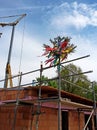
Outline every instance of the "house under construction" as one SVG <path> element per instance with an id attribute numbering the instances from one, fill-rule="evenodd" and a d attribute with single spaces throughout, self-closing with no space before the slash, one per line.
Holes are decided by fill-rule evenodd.
<path id="1" fill-rule="evenodd" d="M 41 64 L 40 69 L 25 73 L 20 73 L 19 75 L 13 76 L 12 77 L 10 63 L 12 47 L 13 42 L 14 30 L 16 25 L 25 15 L 25 14 L 15 21 L 16 22 L 6 24 L 2 23 L 0 23 L 1 26 L 12 26 L 12 32 L 9 51 L 8 59 L 6 67 L 5 78 L 6 79 L 0 80 L 0 82 L 4 81 L 4 88 L 0 88 L 0 130 L 97 130 L 96 102 L 94 96 L 94 101 L 75 95 L 61 90 L 61 84 L 60 82 L 61 78 L 59 74 L 57 78 L 58 82 L 58 88 L 54 88 L 49 86 L 43 86 L 42 83 L 41 79 L 42 73 L 43 71 L 52 67 L 54 66 L 43 68 Z M 23 75 L 27 75 L 27 74 L 36 72 L 37 71 L 41 72 L 40 73 L 40 81 L 38 85 L 39 86 L 31 84 L 33 83 L 25 84 L 21 84 L 21 82 Z M 12 79 L 18 77 L 19 77 L 19 82 L 18 86 L 13 87 Z M 69 61 L 70 62 L 88 57 L 89 56 L 87 56 L 79 58 Z M 10 88 L 7 87 L 8 83 L 9 80 L 10 82 Z"/>
<path id="2" fill-rule="evenodd" d="M 25 73 L 21 73 L 19 76 L 19 84 L 17 87 L 7 88 L 1 88 L 0 91 L 0 130 L 96 130 L 96 121 L 97 116 L 96 111 L 96 107 L 97 103 L 91 100 L 67 92 L 60 89 L 62 87 L 55 88 L 48 86 L 43 86 L 42 83 L 44 81 L 40 81 L 37 87 L 37 83 L 33 84 L 34 83 L 25 84 L 21 84 L 21 80 L 23 75 L 38 71 L 40 71 L 40 80 L 42 75 L 42 71 L 46 69 L 49 69 L 51 67 L 44 68 L 40 67 L 42 68 L 29 72 Z M 12 78 L 18 77 L 16 76 L 18 75 L 11 77 Z M 4 80 L 6 79 L 2 80 L 0 81 L 6 81 Z"/>
<path id="3" fill-rule="evenodd" d="M 40 99 L 38 95 L 40 87 L 40 86 L 29 86 L 25 87 L 21 87 L 19 90 L 17 87 L 12 89 L 0 89 L 0 130 L 59 130 L 58 126 L 61 130 L 82 130 L 86 129 L 85 126 L 88 120 L 88 123 L 86 127 L 90 130 L 95 130 L 95 126 L 96 126 L 93 106 L 93 102 L 92 101 L 70 93 L 63 91 L 61 91 L 61 97 L 59 100 L 58 93 L 58 89 L 53 88 L 48 86 L 41 86 L 41 97 Z M 61 106 L 60 125 L 59 127 L 58 125 L 59 119 L 58 109 L 59 105 L 58 106 L 59 101 Z"/>

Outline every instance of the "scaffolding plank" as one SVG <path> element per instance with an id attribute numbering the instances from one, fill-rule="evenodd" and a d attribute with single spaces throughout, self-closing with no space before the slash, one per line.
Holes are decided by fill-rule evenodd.
<path id="1" fill-rule="evenodd" d="M 93 109 L 93 106 L 86 105 L 74 102 L 67 100 L 65 100 L 61 98 L 61 100 L 60 100 L 62 104 L 63 104 L 70 107 L 79 108 L 86 108 Z"/>

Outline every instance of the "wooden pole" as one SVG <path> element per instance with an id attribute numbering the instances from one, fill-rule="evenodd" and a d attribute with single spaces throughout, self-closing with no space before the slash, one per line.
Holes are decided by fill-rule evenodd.
<path id="1" fill-rule="evenodd" d="M 96 116 L 95 120 L 96 124 L 95 122 L 95 130 L 97 130 L 97 118 L 96 105 L 96 99 L 94 86 L 94 82 L 92 82 L 93 95 L 94 107 L 93 105 L 94 110 L 95 118 Z"/>
<path id="2" fill-rule="evenodd" d="M 59 63 L 57 67 L 58 73 L 58 130 L 61 130 L 61 81 L 60 68 L 60 56 L 59 59 Z"/>
<path id="3" fill-rule="evenodd" d="M 38 102 L 36 116 L 36 130 L 38 130 L 39 126 L 39 116 L 41 112 L 40 113 L 41 109 L 41 102 Z M 39 87 L 38 100 L 41 99 L 41 91 L 42 79 L 42 70 L 43 66 L 41 62 L 40 69 L 40 82 Z"/>
<path id="4" fill-rule="evenodd" d="M 16 102 L 16 106 L 14 110 L 14 114 L 13 125 L 12 130 L 15 130 L 16 120 L 17 115 L 17 111 L 19 103 L 20 90 L 21 83 L 22 77 L 22 73 L 21 73 L 19 81 L 18 89 L 17 94 Z"/>

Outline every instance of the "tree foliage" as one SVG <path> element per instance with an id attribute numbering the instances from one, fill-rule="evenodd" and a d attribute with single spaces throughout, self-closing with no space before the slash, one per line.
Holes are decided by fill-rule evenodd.
<path id="1" fill-rule="evenodd" d="M 82 72 L 81 68 L 74 65 L 74 64 L 71 64 L 67 65 L 63 68 L 61 68 L 61 79 L 62 77 L 61 85 L 62 89 L 71 93 L 77 94 L 82 96 L 87 97 L 87 92 L 86 92 L 91 84 L 89 80 L 86 75 L 83 75 Z"/>
<path id="2" fill-rule="evenodd" d="M 38 83 L 37 86 L 38 84 L 39 86 L 41 81 L 41 85 L 47 86 L 51 86 L 55 88 L 57 88 L 57 84 L 56 80 L 49 80 L 49 78 L 44 76 L 43 74 L 40 79 L 40 77 L 36 78 L 36 79 Z"/>
<path id="3" fill-rule="evenodd" d="M 91 82 L 86 75 L 82 74 L 82 72 L 81 68 L 73 64 L 69 64 L 64 67 L 61 67 L 60 73 L 61 77 L 61 89 L 65 91 L 79 95 L 93 100 L 93 90 Z M 57 79 L 55 80 L 49 80 L 49 78 L 44 76 L 44 74 L 41 78 L 41 85 L 50 86 L 57 88 L 58 88 L 58 81 Z M 94 82 L 94 88 L 96 99 L 97 101 L 97 82 Z M 40 85 L 40 77 L 39 77 L 35 79 L 39 82 L 38 85 Z M 55 76 L 57 77 L 57 75 Z"/>
<path id="4" fill-rule="evenodd" d="M 88 89 L 92 90 L 87 92 L 87 97 L 90 99 L 94 100 L 94 98 L 95 98 L 96 102 L 97 100 L 97 82 L 95 81 L 91 83 L 91 87 Z M 95 97 L 94 97 L 94 96 L 95 96 Z"/>

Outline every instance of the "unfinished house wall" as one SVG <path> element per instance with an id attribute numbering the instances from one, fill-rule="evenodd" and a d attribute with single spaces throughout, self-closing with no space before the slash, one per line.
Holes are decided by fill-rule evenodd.
<path id="1" fill-rule="evenodd" d="M 12 90 L 8 91 L 4 90 L 1 90 L 0 93 L 0 101 L 2 102 L 6 102 L 6 106 L 5 104 L 0 106 L 0 130 L 36 130 L 37 124 L 37 118 L 38 116 L 39 120 L 38 130 L 52 130 L 57 130 L 58 126 L 58 119 L 57 114 L 58 110 L 56 109 L 44 107 L 41 107 L 41 111 L 39 115 L 37 113 L 37 103 L 30 105 L 32 104 L 27 104 L 25 103 L 21 105 L 22 104 L 18 104 L 17 106 L 16 102 L 18 91 L 16 90 Z M 29 90 L 21 90 L 19 93 L 19 100 L 24 100 L 31 101 L 31 98 L 35 97 L 36 99 L 37 95 L 37 92 L 33 91 L 28 89 Z M 44 98 L 44 95 L 43 96 Z"/>
<path id="2" fill-rule="evenodd" d="M 7 107 L 3 106 L 5 107 L 0 107 L 0 130 L 13 130 L 13 128 L 15 128 L 14 130 L 36 130 L 36 127 L 37 125 L 35 124 L 40 123 L 38 124 L 38 130 L 58 130 L 58 114 L 57 109 L 47 108 L 42 108 L 41 110 L 41 114 L 37 117 L 39 118 L 39 122 L 37 122 L 36 107 L 33 110 L 33 107 L 29 106 L 20 106 L 17 108 L 16 121 L 15 118 L 15 109 L 16 107 L 11 106 Z M 85 124 L 84 113 L 82 112 L 78 113 L 77 111 L 68 111 L 68 130 L 82 130 Z M 66 122 L 66 120 L 63 121 Z M 62 130 L 64 130 L 63 127 Z"/>
<path id="3" fill-rule="evenodd" d="M 48 87 L 48 89 L 47 86 L 43 88 L 42 95 L 41 94 L 42 100 L 45 102 L 37 102 L 38 100 L 38 91 L 33 87 L 21 89 L 20 91 L 16 90 L 9 90 L 1 89 L 0 92 L 0 130 L 58 130 L 58 103 L 56 99 L 54 96 L 57 95 L 57 93 L 53 87 L 53 89 Z M 67 102 L 64 98 L 64 104 L 61 104 L 62 109 L 61 118 L 61 126 L 62 130 L 82 130 L 85 124 L 85 116 L 83 111 L 78 111 L 78 103 L 77 106 L 73 101 L 73 105 L 76 105 L 75 107 L 72 106 L 71 101 Z M 19 101 L 17 105 L 17 94 Z M 67 93 L 66 92 L 63 96 L 65 95 L 65 97 Z M 53 95 L 54 95 L 53 97 L 49 97 Z M 38 104 L 39 106 L 39 107 L 37 106 Z M 44 101 L 43 99 L 44 97 Z"/>
<path id="4" fill-rule="evenodd" d="M 27 107 L 23 106 L 19 106 L 17 110 L 16 119 L 15 118 L 15 107 L 1 107 L 0 110 L 0 130 L 13 130 L 15 127 L 15 130 L 36 130 L 37 118 L 37 114 L 36 116 L 35 111 L 34 109 L 34 114 L 31 107 L 25 106 Z M 42 112 L 44 112 L 39 115 L 39 121 L 38 130 L 57 130 L 58 121 L 57 114 L 57 110 L 54 110 L 50 108 L 42 108 Z"/>
<path id="5" fill-rule="evenodd" d="M 31 109 L 30 107 L 21 107 L 23 106 L 19 107 L 18 106 L 16 117 L 15 119 L 15 112 L 14 114 L 15 110 L 15 107 L 9 106 L 11 107 L 1 107 L 0 110 L 0 130 L 15 130 L 13 129 L 18 130 L 29 130 L 30 125 L 30 121 Z"/>
<path id="6" fill-rule="evenodd" d="M 85 122 L 84 124 L 84 113 L 81 112 L 80 114 L 78 111 L 69 111 L 69 118 L 68 116 L 69 124 L 69 130 L 82 130 L 84 126 Z"/>
<path id="7" fill-rule="evenodd" d="M 39 123 L 38 130 L 58 130 L 58 123 L 57 110 L 56 109 L 48 108 L 42 108 L 41 111 L 42 112 L 39 117 Z M 36 122 L 37 116 L 38 115 L 35 115 L 33 120 L 32 127 L 33 130 L 36 130 L 36 126 L 37 120 Z"/>

